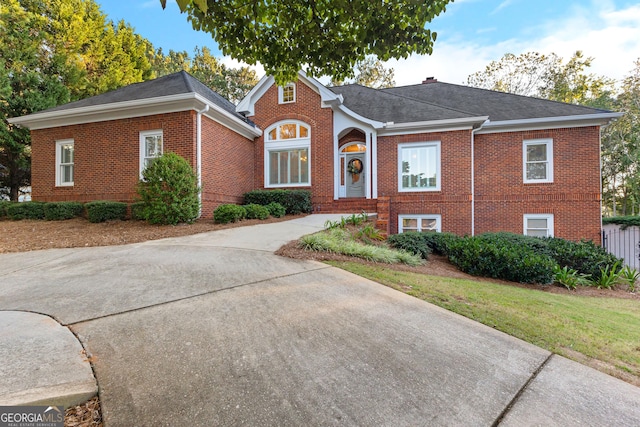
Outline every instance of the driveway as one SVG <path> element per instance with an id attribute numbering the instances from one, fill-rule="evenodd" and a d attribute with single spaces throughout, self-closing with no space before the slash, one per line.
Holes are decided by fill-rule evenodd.
<path id="1" fill-rule="evenodd" d="M 223 230 L 199 235 L 114 247 L 54 250 L 0 256 L 0 309 L 46 313 L 73 330 L 93 360 L 106 426 L 364 425 L 401 426 L 438 425 L 640 425 L 640 389 L 422 301 L 322 263 L 279 258 L 271 253 L 285 242 L 321 228 L 328 216 L 314 215 L 286 222 Z"/>

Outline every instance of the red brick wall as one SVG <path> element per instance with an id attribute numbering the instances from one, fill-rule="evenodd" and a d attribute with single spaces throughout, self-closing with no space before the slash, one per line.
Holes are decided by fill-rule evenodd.
<path id="1" fill-rule="evenodd" d="M 575 240 L 586 238 L 597 243 L 601 242 L 600 223 L 600 194 L 599 127 L 578 128 L 476 135 L 475 142 L 476 182 L 476 233 L 495 231 L 523 232 L 523 214 L 547 213 L 554 214 L 555 236 Z M 523 184 L 523 164 L 522 146 L 523 140 L 551 138 L 553 142 L 553 183 Z"/>
<path id="2" fill-rule="evenodd" d="M 449 132 L 394 136 L 378 137 L 378 159 L 380 164 L 378 168 L 378 197 L 389 197 L 389 230 L 393 233 L 397 233 L 398 229 L 397 219 L 399 214 L 440 214 L 442 218 L 442 230 L 462 235 L 471 234 L 471 164 L 470 131 L 456 131 Z M 441 141 L 441 191 L 413 192 L 398 192 L 398 144 L 413 142 L 429 142 L 432 141 Z"/>
<path id="3" fill-rule="evenodd" d="M 78 201 L 107 200 L 132 201 L 135 195 L 135 188 L 139 178 L 140 146 L 139 135 L 141 131 L 163 129 L 164 152 L 176 152 L 195 165 L 195 112 L 191 111 L 93 123 L 38 130 L 32 131 L 32 199 L 42 201 L 58 201 L 73 200 Z M 74 185 L 69 187 L 55 187 L 55 157 L 56 141 L 63 139 L 74 139 Z"/>
<path id="4" fill-rule="evenodd" d="M 339 140 L 339 145 L 340 149 L 343 146 L 353 142 L 361 142 L 364 144 L 366 139 L 366 135 L 361 131 L 357 129 L 353 129 L 341 138 Z"/>
<path id="5" fill-rule="evenodd" d="M 285 120 L 298 120 L 306 123 L 310 126 L 311 140 L 311 149 L 310 153 L 311 165 L 311 187 L 294 187 L 298 189 L 308 189 L 312 191 L 312 201 L 315 206 L 333 202 L 333 115 L 330 108 L 321 108 L 321 102 L 320 95 L 299 80 L 296 84 L 296 103 L 278 104 L 278 90 L 276 85 L 271 86 L 255 105 L 255 116 L 251 118 L 264 132 L 272 124 Z M 255 161 L 256 168 L 255 179 L 255 188 L 264 188 L 264 135 L 256 140 Z"/>
<path id="6" fill-rule="evenodd" d="M 203 116 L 202 121 L 202 200 L 203 204 L 202 217 L 211 218 L 214 208 L 223 203 L 243 203 L 243 194 L 254 189 L 255 174 L 254 161 L 254 154 L 255 144 L 253 140 L 246 139 L 233 131 L 208 118 Z"/>

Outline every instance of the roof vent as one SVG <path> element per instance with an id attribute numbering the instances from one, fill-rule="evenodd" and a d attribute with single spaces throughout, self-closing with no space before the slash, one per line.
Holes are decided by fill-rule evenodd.
<path id="1" fill-rule="evenodd" d="M 431 77 L 427 77 L 423 82 L 422 80 L 422 84 L 436 83 L 438 81 L 432 75 Z"/>

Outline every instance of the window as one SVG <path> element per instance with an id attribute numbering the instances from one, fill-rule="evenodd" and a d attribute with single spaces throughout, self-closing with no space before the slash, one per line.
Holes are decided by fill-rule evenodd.
<path id="1" fill-rule="evenodd" d="M 545 237 L 553 237 L 554 233 L 554 218 L 552 214 L 524 214 L 524 234 L 528 236 Z"/>
<path id="2" fill-rule="evenodd" d="M 163 135 L 162 130 L 152 131 L 140 132 L 140 173 L 150 165 L 154 160 L 162 155 L 163 151 Z"/>
<path id="3" fill-rule="evenodd" d="M 426 231 L 441 232 L 441 216 L 437 215 L 407 214 L 407 215 L 398 215 L 398 232 L 401 233 L 411 231 L 428 232 Z"/>
<path id="4" fill-rule="evenodd" d="M 277 124 L 267 130 L 265 140 L 265 187 L 279 187 L 306 186 L 310 185 L 310 128 L 302 122 L 292 121 Z"/>
<path id="5" fill-rule="evenodd" d="M 439 191 L 441 187 L 440 176 L 440 141 L 433 142 L 402 144 L 398 145 L 399 170 L 398 174 L 399 180 L 399 191 Z"/>
<path id="6" fill-rule="evenodd" d="M 56 186 L 74 186 L 74 140 L 62 140 L 60 141 L 56 141 Z"/>
<path id="7" fill-rule="evenodd" d="M 531 140 L 523 142 L 523 167 L 524 183 L 536 183 L 553 182 L 553 163 L 552 140 L 548 139 L 546 140 Z"/>
<path id="8" fill-rule="evenodd" d="M 290 83 L 282 87 L 282 86 L 278 88 L 279 102 L 280 104 L 287 103 L 291 103 L 295 102 L 296 98 L 296 87 L 294 83 Z"/>

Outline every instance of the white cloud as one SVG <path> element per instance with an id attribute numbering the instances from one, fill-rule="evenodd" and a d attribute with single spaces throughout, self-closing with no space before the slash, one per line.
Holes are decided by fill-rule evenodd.
<path id="1" fill-rule="evenodd" d="M 634 61 L 640 57 L 640 5 L 633 5 L 623 9 L 616 9 L 610 4 L 594 1 L 586 6 L 574 7 L 569 16 L 553 18 L 529 28 L 528 38 L 510 39 L 489 45 L 480 45 L 472 40 L 436 41 L 433 56 L 414 55 L 405 60 L 391 60 L 386 65 L 395 68 L 396 85 L 407 85 L 420 83 L 425 77 L 433 76 L 442 81 L 459 84 L 466 82 L 467 76 L 477 71 L 483 70 L 490 61 L 499 59 L 506 53 L 518 54 L 530 51 L 545 53 L 554 52 L 566 60 L 577 50 L 582 50 L 585 55 L 595 58 L 589 72 L 619 80 L 625 77 L 634 66 Z"/>

